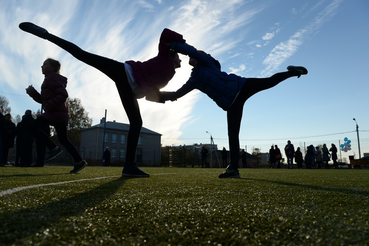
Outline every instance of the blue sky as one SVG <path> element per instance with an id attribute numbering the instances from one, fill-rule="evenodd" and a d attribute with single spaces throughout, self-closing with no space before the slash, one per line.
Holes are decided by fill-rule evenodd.
<path id="1" fill-rule="evenodd" d="M 271 0 L 254 1 L 236 0 L 203 1 L 199 0 L 187 1 L 122 1 L 74 0 L 7 1 L 0 0 L 0 94 L 9 99 L 13 116 L 23 114 L 26 109 L 38 110 L 39 105 L 26 95 L 25 88 L 31 84 L 37 88 L 41 86 L 43 79 L 40 66 L 46 58 L 51 57 L 60 60 L 62 64 L 62 74 L 69 78 L 68 91 L 71 98 L 79 98 L 95 124 L 104 116 L 104 110 L 108 109 L 108 120 L 128 123 L 127 118 L 113 82 L 98 71 L 80 62 L 54 44 L 24 32 L 17 27 L 20 22 L 29 21 L 46 28 L 50 32 L 74 43 L 88 51 L 120 61 L 149 59 L 157 54 L 157 45 L 161 31 L 166 27 L 183 34 L 188 43 L 211 54 L 222 63 L 222 70 L 245 77 L 265 77 L 286 69 L 287 65 L 303 65 L 309 70 L 309 74 L 300 78 L 291 78 L 271 89 L 255 95 L 246 102 L 240 135 L 241 146 L 250 152 L 255 147 L 266 153 L 273 143 L 283 147 L 289 138 L 296 147 L 322 144 L 343 143 L 345 136 L 352 141 L 352 151 L 342 152 L 342 157 L 359 154 L 354 117 L 358 121 L 360 132 L 361 154 L 369 152 L 368 81 L 367 77 L 369 49 L 367 43 L 369 39 L 369 2 L 365 0 Z M 162 134 L 162 143 L 166 145 L 209 143 L 210 133 L 218 147 L 228 149 L 226 113 L 205 95 L 196 90 L 176 101 L 160 104 L 139 100 L 144 126 Z M 164 90 L 177 90 L 187 79 L 191 71 L 187 57 L 181 55 L 182 67 Z"/>

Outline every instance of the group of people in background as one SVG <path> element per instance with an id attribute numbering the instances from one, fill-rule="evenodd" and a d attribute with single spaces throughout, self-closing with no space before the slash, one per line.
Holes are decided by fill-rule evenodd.
<path id="1" fill-rule="evenodd" d="M 44 142 L 38 140 L 40 139 L 34 137 L 34 134 L 30 131 L 30 127 L 35 120 L 31 110 L 26 110 L 24 115 L 22 116 L 22 120 L 15 125 L 12 121 L 12 117 L 10 113 L 4 115 L 0 111 L 0 142 L 1 148 L 0 152 L 1 160 L 1 166 L 6 166 L 9 162 L 9 150 L 15 147 L 16 151 L 15 162 L 11 164 L 15 166 L 24 167 L 43 167 L 44 165 L 45 153 L 46 151 Z M 49 134 L 50 134 L 49 126 L 47 125 L 43 130 Z M 36 155 L 34 155 L 33 151 L 34 143 L 36 143 Z"/>
<path id="2" fill-rule="evenodd" d="M 292 170 L 293 166 L 293 162 L 295 161 L 298 169 L 302 169 L 304 162 L 307 169 L 319 169 L 324 168 L 328 169 L 331 167 L 328 163 L 332 158 L 334 168 L 338 168 L 337 155 L 337 147 L 332 143 L 329 150 L 325 143 L 321 146 L 316 146 L 315 148 L 312 144 L 308 146 L 305 154 L 301 152 L 300 146 L 295 150 L 294 146 L 289 139 L 284 149 L 287 161 L 287 167 Z M 269 160 L 271 168 L 281 168 L 281 163 L 282 157 L 281 152 L 277 145 L 272 145 L 269 151 Z"/>
<path id="3" fill-rule="evenodd" d="M 1 161 L 0 166 L 5 166 L 8 162 L 9 149 L 13 148 L 14 146 L 14 140 L 16 133 L 16 127 L 14 123 L 12 122 L 11 118 L 11 114 L 7 113 L 8 114 L 3 115 L 2 108 L 0 110 L 0 157 Z"/>

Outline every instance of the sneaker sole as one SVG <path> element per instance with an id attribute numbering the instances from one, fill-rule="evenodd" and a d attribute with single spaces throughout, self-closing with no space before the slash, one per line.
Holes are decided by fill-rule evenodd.
<path id="1" fill-rule="evenodd" d="M 86 164 L 77 170 L 74 170 L 70 171 L 71 174 L 75 174 L 84 169 L 87 165 L 87 162 Z"/>
<path id="2" fill-rule="evenodd" d="M 51 158 L 43 160 L 45 161 L 43 162 L 48 162 L 54 159 L 59 156 L 59 155 L 63 153 L 63 150 L 61 150 L 61 151 Z"/>
<path id="3" fill-rule="evenodd" d="M 308 70 L 304 67 L 300 66 L 288 66 L 287 69 L 289 71 L 296 71 L 300 73 L 300 76 L 299 74 L 298 78 L 302 75 L 306 75 L 308 74 Z"/>
<path id="4" fill-rule="evenodd" d="M 46 39 L 45 35 L 49 34 L 47 30 L 44 28 L 38 26 L 32 23 L 28 22 L 24 22 L 19 24 L 19 28 L 24 31 L 34 35 L 41 38 Z"/>
<path id="5" fill-rule="evenodd" d="M 224 179 L 228 179 L 226 178 L 230 179 L 229 178 L 237 179 L 241 177 L 239 176 L 228 176 L 226 177 L 219 177 L 217 178 Z"/>

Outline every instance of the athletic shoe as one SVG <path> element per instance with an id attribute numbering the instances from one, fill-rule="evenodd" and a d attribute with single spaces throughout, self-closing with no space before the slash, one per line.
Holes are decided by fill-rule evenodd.
<path id="1" fill-rule="evenodd" d="M 135 165 L 133 166 L 124 167 L 122 174 L 122 177 L 142 178 L 146 178 L 150 177 L 150 175 L 141 170 L 136 166 Z"/>
<path id="2" fill-rule="evenodd" d="M 218 176 L 220 178 L 240 178 L 239 171 L 240 170 L 228 169 L 227 167 L 226 171 Z"/>
<path id="3" fill-rule="evenodd" d="M 299 73 L 298 78 L 302 75 L 304 75 L 308 74 L 308 70 L 304 67 L 300 66 L 288 66 L 287 69 L 289 71 L 295 71 Z"/>
<path id="4" fill-rule="evenodd" d="M 55 148 L 49 151 L 48 155 L 44 161 L 45 162 L 51 161 L 52 160 L 58 156 L 64 151 L 57 146 Z"/>
<path id="5" fill-rule="evenodd" d="M 32 23 L 28 22 L 24 22 L 19 24 L 19 28 L 24 31 L 35 35 L 41 38 L 46 39 L 47 35 L 49 34 L 47 30 Z"/>
<path id="6" fill-rule="evenodd" d="M 82 170 L 83 169 L 87 166 L 87 162 L 84 160 L 80 161 L 79 163 L 75 164 L 74 169 L 70 171 L 71 174 L 75 174 Z"/>

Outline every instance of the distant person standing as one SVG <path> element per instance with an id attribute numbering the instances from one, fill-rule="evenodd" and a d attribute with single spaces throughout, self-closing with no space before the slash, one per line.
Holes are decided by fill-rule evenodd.
<path id="1" fill-rule="evenodd" d="M 32 111 L 30 110 L 26 110 L 21 122 L 17 124 L 17 144 L 19 144 L 20 153 L 19 155 L 20 161 L 20 165 L 24 167 L 31 167 L 33 156 L 32 149 L 33 151 L 34 136 L 29 130 L 29 128 L 32 123 L 35 119 L 32 116 Z"/>
<path id="2" fill-rule="evenodd" d="M 305 154 L 305 159 L 304 161 L 307 169 L 312 169 L 312 164 L 315 157 L 314 156 L 314 147 L 313 145 L 309 145 L 307 148 L 306 155 Z"/>
<path id="3" fill-rule="evenodd" d="M 222 156 L 223 166 L 224 168 L 227 167 L 227 158 L 228 156 L 227 151 L 224 146 L 222 152 Z"/>
<path id="4" fill-rule="evenodd" d="M 201 166 L 202 168 L 207 167 L 207 163 L 205 162 L 207 162 L 207 158 L 208 152 L 207 147 L 206 149 L 204 145 L 201 150 L 201 154 L 202 162 Z"/>
<path id="5" fill-rule="evenodd" d="M 2 113 L 3 109 L 1 105 L 0 110 L 0 166 L 4 166 L 2 162 L 3 151 L 2 150 L 2 139 L 4 134 L 5 128 L 5 118 L 3 114 Z"/>
<path id="6" fill-rule="evenodd" d="M 334 145 L 332 142 L 331 147 L 329 151 L 331 152 L 331 156 L 334 164 L 334 168 L 337 169 L 338 167 L 337 158 L 338 160 L 337 155 L 337 149 L 335 145 L 335 143 Z"/>
<path id="7" fill-rule="evenodd" d="M 44 164 L 46 153 L 46 145 L 44 141 L 42 141 L 42 139 L 35 137 L 36 147 L 36 152 L 37 156 L 36 157 L 36 161 L 35 165 L 32 166 L 34 167 L 43 167 L 45 163 Z M 50 134 L 50 128 L 49 124 L 44 124 L 46 125 L 40 126 L 42 127 L 40 130 L 45 133 L 49 138 Z M 37 115 L 37 117 L 40 117 L 41 113 L 40 115 Z"/>
<path id="8" fill-rule="evenodd" d="M 322 163 L 322 151 L 321 151 L 319 146 L 317 146 L 316 149 L 315 154 L 314 152 L 315 158 L 316 168 L 321 169 Z"/>
<path id="9" fill-rule="evenodd" d="M 269 151 L 269 156 L 270 168 L 275 168 L 276 160 L 276 152 L 273 145 L 272 145 Z"/>
<path id="10" fill-rule="evenodd" d="M 298 147 L 295 153 L 295 160 L 297 164 L 297 168 L 300 169 L 302 169 L 303 159 L 303 155 L 300 149 L 300 147 Z"/>
<path id="11" fill-rule="evenodd" d="M 287 142 L 287 144 L 284 149 L 287 159 L 288 168 L 291 169 L 293 168 L 293 160 L 295 152 L 294 146 L 293 145 L 289 139 Z"/>
<path id="12" fill-rule="evenodd" d="M 16 130 L 16 151 L 15 162 L 15 166 L 21 166 L 20 161 L 21 149 L 22 151 L 21 144 L 21 139 L 22 137 L 20 133 L 21 131 L 22 125 L 22 121 L 21 121 L 17 123 Z M 22 119 L 25 117 L 23 114 Z"/>
<path id="13" fill-rule="evenodd" d="M 330 155 L 327 147 L 325 143 L 324 145 L 323 143 L 322 154 L 323 158 L 322 156 L 323 162 L 324 164 L 326 169 L 329 169 L 330 168 L 328 163 L 330 159 Z"/>
<path id="14" fill-rule="evenodd" d="M 5 120 L 4 132 L 2 138 L 2 163 L 3 165 L 7 165 L 8 161 L 9 149 L 13 148 L 14 146 L 14 142 L 16 134 L 16 127 L 12 120 L 11 113 L 10 115 L 9 113 L 4 116 Z"/>
<path id="15" fill-rule="evenodd" d="M 282 157 L 280 149 L 279 150 L 278 145 L 275 145 L 275 150 L 276 162 L 277 168 L 281 168 L 281 161 Z"/>
<path id="16" fill-rule="evenodd" d="M 242 165 L 244 168 L 248 168 L 247 161 L 247 155 L 244 149 L 242 149 L 241 154 Z"/>
<path id="17" fill-rule="evenodd" d="M 104 162 L 104 166 L 110 166 L 111 153 L 110 152 L 109 147 L 106 147 L 103 154 Z"/>

